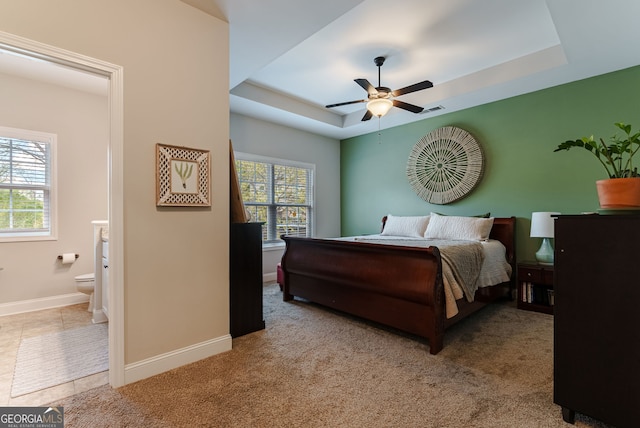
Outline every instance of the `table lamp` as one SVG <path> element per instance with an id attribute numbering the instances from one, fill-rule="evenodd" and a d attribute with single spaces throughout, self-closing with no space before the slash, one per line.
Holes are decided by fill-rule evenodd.
<path id="1" fill-rule="evenodd" d="M 554 236 L 554 219 L 552 216 L 560 215 L 560 213 L 554 212 L 536 212 L 532 213 L 530 237 L 535 238 L 543 238 L 540 248 L 535 255 L 539 264 L 553 265 L 554 259 L 554 250 L 551 244 L 551 240 Z"/>

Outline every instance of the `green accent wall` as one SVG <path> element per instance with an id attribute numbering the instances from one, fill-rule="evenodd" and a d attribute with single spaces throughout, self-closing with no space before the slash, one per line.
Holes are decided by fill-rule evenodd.
<path id="1" fill-rule="evenodd" d="M 348 139 L 341 141 L 341 234 L 345 236 L 379 232 L 381 217 L 390 213 L 396 215 L 423 215 L 432 211 L 453 215 L 471 215 L 488 212 L 495 216 L 517 216 L 517 260 L 532 260 L 541 240 L 529 237 L 531 213 L 537 211 L 556 211 L 567 214 L 597 211 L 599 207 L 594 182 L 607 176 L 593 155 L 584 150 L 553 153 L 558 144 L 566 140 L 592 135 L 607 139 L 616 133 L 615 122 L 631 123 L 637 131 L 640 127 L 640 70 L 639 66 L 483 105 Z M 442 126 L 457 126 L 470 132 L 482 146 L 485 154 L 485 169 L 483 178 L 473 192 L 463 199 L 446 205 L 429 204 L 415 194 L 406 177 L 406 163 L 412 147 L 422 136 Z"/>

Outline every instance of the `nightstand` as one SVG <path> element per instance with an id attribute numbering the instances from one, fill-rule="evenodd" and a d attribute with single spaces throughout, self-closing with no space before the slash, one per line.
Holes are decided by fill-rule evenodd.
<path id="1" fill-rule="evenodd" d="M 520 309 L 553 314 L 554 300 L 554 265 L 544 265 L 533 262 L 520 262 L 517 267 L 517 307 Z"/>

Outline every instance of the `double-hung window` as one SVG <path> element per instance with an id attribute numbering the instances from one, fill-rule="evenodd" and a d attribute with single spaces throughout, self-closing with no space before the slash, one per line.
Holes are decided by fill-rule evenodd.
<path id="1" fill-rule="evenodd" d="M 52 134 L 6 127 L 0 127 L 0 241 L 44 240 L 55 239 L 55 189 L 53 184 L 55 177 L 55 157 L 56 135 Z"/>
<path id="2" fill-rule="evenodd" d="M 315 165 L 236 152 L 236 168 L 242 197 L 245 208 L 251 213 L 251 221 L 264 223 L 262 228 L 263 234 L 263 243 L 268 245 L 281 242 L 280 236 L 284 234 L 289 235 L 307 237 L 313 236 L 313 184 Z"/>

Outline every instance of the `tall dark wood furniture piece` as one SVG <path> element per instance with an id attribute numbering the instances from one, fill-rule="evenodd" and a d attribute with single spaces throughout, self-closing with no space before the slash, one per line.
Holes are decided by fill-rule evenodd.
<path id="1" fill-rule="evenodd" d="M 230 236 L 230 333 L 232 337 L 236 337 L 266 328 L 263 313 L 262 255 L 262 234 L 261 229 L 262 223 L 231 223 Z"/>
<path id="2" fill-rule="evenodd" d="M 554 339 L 554 402 L 562 406 L 562 415 L 565 421 L 573 424 L 576 411 L 620 428 L 640 426 L 640 311 L 638 307 L 640 300 L 640 215 L 577 215 L 557 217 L 555 225 L 555 296 Z"/>

